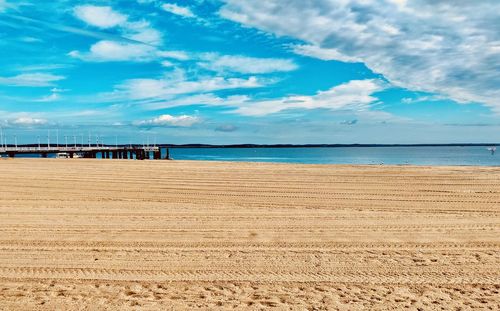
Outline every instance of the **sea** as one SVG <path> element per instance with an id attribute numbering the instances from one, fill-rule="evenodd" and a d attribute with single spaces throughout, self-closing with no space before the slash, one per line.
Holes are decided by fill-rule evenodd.
<path id="1" fill-rule="evenodd" d="M 485 146 L 455 146 L 409 147 L 317 147 L 283 148 L 170 148 L 170 156 L 175 159 L 182 160 L 234 161 L 255 162 L 295 163 L 314 164 L 367 164 L 378 165 L 382 164 L 399 165 L 429 165 L 433 166 L 446 165 L 489 166 L 500 166 L 500 150 L 493 155 Z"/>
<path id="2" fill-rule="evenodd" d="M 263 162 L 286 163 L 319 164 L 356 164 L 379 165 L 385 164 L 392 165 L 415 165 L 448 166 L 454 165 L 469 166 L 500 166 L 500 150 L 493 154 L 484 146 L 432 146 L 428 147 L 418 146 L 412 147 L 406 146 L 404 147 L 298 147 L 276 148 L 267 147 L 253 148 L 169 148 L 170 156 L 175 160 L 231 161 L 236 162 Z M 165 149 L 163 149 L 163 157 L 165 157 Z M 39 157 L 32 155 L 28 157 Z"/>

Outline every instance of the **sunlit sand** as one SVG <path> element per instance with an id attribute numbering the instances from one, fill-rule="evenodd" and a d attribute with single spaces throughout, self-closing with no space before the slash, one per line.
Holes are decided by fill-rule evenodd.
<path id="1" fill-rule="evenodd" d="M 121 309 L 128 308 L 148 310 L 209 309 L 252 309 L 273 308 L 277 310 L 376 309 L 446 310 L 460 308 L 498 308 L 500 298 L 500 168 L 474 167 L 346 166 L 172 161 L 96 160 L 84 159 L 0 159 L 0 309 Z"/>

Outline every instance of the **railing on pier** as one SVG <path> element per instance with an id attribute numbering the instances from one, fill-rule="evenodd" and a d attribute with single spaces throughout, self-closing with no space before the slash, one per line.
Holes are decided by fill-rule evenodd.
<path id="1" fill-rule="evenodd" d="M 0 147 L 0 153 L 14 152 L 21 153 L 25 152 L 28 153 L 36 153 L 45 152 L 49 153 L 70 152 L 81 152 L 98 151 L 96 152 L 105 151 L 128 150 L 134 150 L 139 149 L 148 152 L 152 152 L 159 151 L 159 147 L 146 146 L 146 147 L 141 146 L 139 147 L 126 147 L 120 146 L 116 147 L 102 146 L 93 146 L 61 147 L 18 147 L 10 146 L 8 147 Z"/>

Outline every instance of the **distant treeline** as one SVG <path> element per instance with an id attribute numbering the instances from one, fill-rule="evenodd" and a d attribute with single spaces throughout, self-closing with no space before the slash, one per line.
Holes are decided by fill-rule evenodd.
<path id="1" fill-rule="evenodd" d="M 268 144 L 270 145 L 262 144 L 240 144 L 222 145 L 200 144 L 183 144 L 179 145 L 171 144 L 159 144 L 156 146 L 175 148 L 332 148 L 355 147 L 447 147 L 447 146 L 451 147 L 455 146 L 459 147 L 476 146 L 496 146 L 500 145 L 499 143 L 459 143 L 455 144 Z"/>

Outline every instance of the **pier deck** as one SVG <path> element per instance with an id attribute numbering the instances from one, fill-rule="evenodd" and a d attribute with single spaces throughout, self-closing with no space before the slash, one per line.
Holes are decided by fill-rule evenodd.
<path id="1" fill-rule="evenodd" d="M 23 154 L 38 154 L 42 157 L 48 157 L 49 154 L 67 154 L 69 158 L 73 158 L 76 155 L 86 158 L 97 158 L 99 157 L 105 159 L 136 159 L 140 160 L 147 159 L 161 159 L 161 147 L 153 146 L 137 146 L 133 145 L 129 146 L 100 146 L 96 145 L 92 146 L 83 146 L 37 146 L 33 147 L 19 146 L 8 146 L 0 147 L 0 155 L 12 157 Z"/>

